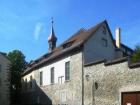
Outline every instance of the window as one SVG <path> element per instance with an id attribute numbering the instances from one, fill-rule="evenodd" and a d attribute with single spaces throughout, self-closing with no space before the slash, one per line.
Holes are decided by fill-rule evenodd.
<path id="1" fill-rule="evenodd" d="M 109 46 L 108 45 L 107 39 L 103 38 L 102 39 L 102 45 L 105 47 Z"/>
<path id="2" fill-rule="evenodd" d="M 30 76 L 30 88 L 32 88 L 32 76 Z"/>
<path id="3" fill-rule="evenodd" d="M 60 91 L 60 97 L 59 95 L 61 103 L 63 103 L 65 105 L 64 103 L 67 101 L 66 96 L 66 92 L 64 91 Z"/>
<path id="4" fill-rule="evenodd" d="M 51 78 L 49 79 L 52 81 L 50 81 L 52 85 L 54 82 L 54 67 L 52 67 L 50 72 L 51 74 L 50 73 Z"/>
<path id="5" fill-rule="evenodd" d="M 70 62 L 69 61 L 65 63 L 65 80 L 69 80 L 70 78 Z"/>
<path id="6" fill-rule="evenodd" d="M 27 77 L 25 80 L 25 88 L 27 91 Z"/>
<path id="7" fill-rule="evenodd" d="M 73 41 L 69 41 L 63 44 L 63 48 L 65 48 L 63 49 L 71 47 L 75 40 L 71 40 Z"/>
<path id="8" fill-rule="evenodd" d="M 41 70 L 40 75 L 40 85 L 43 85 L 43 72 Z"/>
<path id="9" fill-rule="evenodd" d="M 107 30 L 105 26 L 103 26 L 103 34 L 106 34 L 107 32 Z"/>

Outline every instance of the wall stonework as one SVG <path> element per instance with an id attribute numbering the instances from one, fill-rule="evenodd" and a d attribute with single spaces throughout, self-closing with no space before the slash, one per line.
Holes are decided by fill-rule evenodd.
<path id="1" fill-rule="evenodd" d="M 140 68 L 136 68 L 130 69 L 127 62 L 123 62 L 123 63 L 116 64 L 105 66 L 104 63 L 96 64 L 97 65 L 88 66 L 84 68 L 84 92 L 84 105 L 95 105 L 93 104 L 100 105 L 121 105 L 121 93 L 123 92 L 127 92 L 140 91 Z M 88 74 L 88 79 L 87 77 Z M 96 82 L 96 87 L 95 85 Z"/>
<path id="2" fill-rule="evenodd" d="M 35 85 L 34 89 L 32 92 L 30 89 L 27 91 L 23 91 L 21 96 L 26 98 L 22 98 L 23 103 L 28 104 L 34 103 L 39 103 L 47 105 L 51 105 L 51 102 L 54 105 L 62 104 L 73 105 L 81 105 L 82 103 L 82 52 L 77 52 L 71 55 L 70 56 L 70 80 L 65 82 L 61 84 L 60 83 L 56 83 L 51 85 L 46 85 L 40 86 L 39 83 L 40 81 L 39 70 L 36 70 L 29 74 L 34 74 L 33 78 L 35 82 L 34 81 Z M 22 78 L 24 79 L 28 77 L 28 75 L 27 75 Z M 24 101 L 27 100 L 29 101 Z"/>
<path id="3" fill-rule="evenodd" d="M 82 99 L 82 53 L 79 53 L 72 55 L 70 61 L 70 79 L 69 81 L 65 81 L 65 83 L 61 84 L 57 84 L 42 86 L 41 88 L 48 96 L 52 101 L 52 103 L 53 105 L 58 104 L 56 105 L 60 104 L 77 105 L 81 105 Z"/>

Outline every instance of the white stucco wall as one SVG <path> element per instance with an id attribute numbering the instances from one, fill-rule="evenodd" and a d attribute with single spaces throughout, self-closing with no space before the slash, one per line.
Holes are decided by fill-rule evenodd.
<path id="1" fill-rule="evenodd" d="M 40 73 L 42 70 L 43 74 L 43 86 L 46 85 L 50 85 L 51 84 L 50 81 L 50 77 L 51 79 L 50 74 L 50 70 L 53 66 L 54 68 L 54 83 L 58 83 L 58 78 L 61 76 L 63 76 L 62 81 L 63 84 L 65 80 L 65 63 L 69 61 L 70 61 L 70 57 L 67 57 L 63 59 L 51 64 L 46 66 L 39 69 Z"/>
<path id="2" fill-rule="evenodd" d="M 103 34 L 103 26 L 105 27 L 106 27 L 106 23 L 105 25 L 104 23 L 102 27 L 99 28 L 94 34 L 93 36 L 92 34 L 92 37 L 88 39 L 88 40 L 84 45 L 84 57 L 85 63 L 88 63 L 93 62 L 97 60 L 103 59 L 103 58 L 107 59 L 111 60 L 109 59 L 114 59 L 116 54 L 115 53 L 115 46 L 113 45 L 111 37 L 108 30 L 107 31 L 107 27 L 106 30 L 106 34 Z M 104 39 L 102 38 L 107 39 L 107 47 L 103 46 L 102 39 Z"/>
<path id="3" fill-rule="evenodd" d="M 24 82 L 27 78 L 27 82 L 30 82 L 30 77 L 31 75 L 33 80 L 34 78 L 34 71 L 32 71 L 32 72 L 25 76 L 23 78 Z"/>
<path id="4" fill-rule="evenodd" d="M 40 80 L 40 72 L 43 72 L 43 85 L 41 86 L 50 85 L 51 85 L 50 80 L 51 76 L 50 78 L 50 71 L 53 66 L 54 68 L 54 82 L 55 84 L 59 82 L 58 79 L 59 77 L 63 76 L 62 79 L 62 83 L 64 83 L 65 79 L 65 63 L 69 61 L 70 61 L 70 57 L 66 57 L 66 58 L 60 60 L 49 65 L 47 65 L 38 69 L 38 70 L 33 71 L 27 75 L 23 77 L 24 83 L 27 78 L 27 83 L 31 82 L 30 81 L 30 76 L 32 76 L 33 80 L 35 80 L 38 85 L 41 85 L 39 84 Z"/>
<path id="5" fill-rule="evenodd" d="M 36 71 L 33 71 L 27 75 L 23 77 L 23 79 L 22 83 L 23 81 L 22 88 L 23 86 L 22 91 L 34 91 L 35 87 L 35 82 L 34 84 L 35 80 L 35 74 L 34 76 L 35 72 Z M 32 76 L 32 87 L 31 89 L 29 82 L 30 84 L 30 76 Z M 25 86 L 26 84 L 26 78 L 27 80 L 27 90 Z"/>

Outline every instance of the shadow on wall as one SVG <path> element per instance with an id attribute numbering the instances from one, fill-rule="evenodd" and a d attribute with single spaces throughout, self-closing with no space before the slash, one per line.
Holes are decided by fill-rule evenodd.
<path id="1" fill-rule="evenodd" d="M 23 86 L 23 88 L 20 96 L 20 100 L 22 105 L 52 105 L 52 101 L 51 100 L 47 95 L 47 94 L 43 92 L 43 91 L 38 85 L 35 80 L 32 80 L 32 82 L 25 83 L 24 81 Z"/>

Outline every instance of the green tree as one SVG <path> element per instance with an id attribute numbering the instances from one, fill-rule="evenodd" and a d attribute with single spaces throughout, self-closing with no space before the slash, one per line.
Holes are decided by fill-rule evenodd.
<path id="1" fill-rule="evenodd" d="M 131 60 L 133 63 L 140 62 L 140 45 L 136 45 L 134 54 L 132 56 Z"/>
<path id="2" fill-rule="evenodd" d="M 21 89 L 21 75 L 25 69 L 27 65 L 27 62 L 26 62 L 24 54 L 20 51 L 18 50 L 13 50 L 13 51 L 8 53 L 8 57 L 11 62 L 10 68 L 11 74 L 11 87 L 10 85 L 11 91 L 11 101 L 18 101 L 15 99 L 17 99 Z"/>

